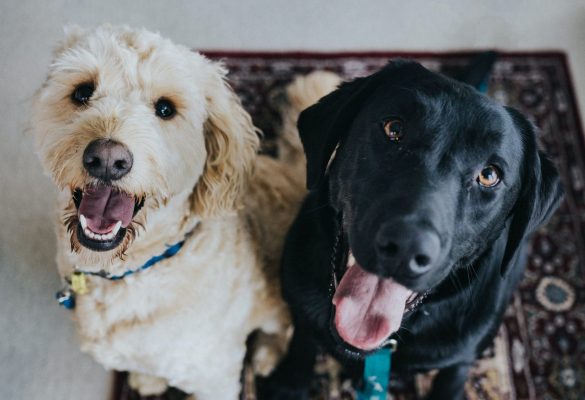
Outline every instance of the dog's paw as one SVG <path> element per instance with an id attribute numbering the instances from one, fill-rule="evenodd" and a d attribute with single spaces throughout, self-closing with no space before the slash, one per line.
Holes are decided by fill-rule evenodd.
<path id="1" fill-rule="evenodd" d="M 281 323 L 273 326 L 268 325 L 263 328 L 267 330 L 260 330 L 256 332 L 253 339 L 249 345 L 249 351 L 251 355 L 250 360 L 252 369 L 255 375 L 265 377 L 269 375 L 287 352 L 289 342 L 292 335 L 292 326 L 287 329 L 282 328 Z"/>
<path id="2" fill-rule="evenodd" d="M 167 383 L 165 379 L 139 373 L 130 372 L 128 378 L 128 383 L 131 388 L 139 393 L 140 395 L 145 396 L 159 395 L 163 393 L 167 390 Z"/>
<path id="3" fill-rule="evenodd" d="M 256 398 L 259 400 L 310 400 L 308 387 L 289 387 L 269 378 L 259 378 L 256 379 Z"/>
<path id="4" fill-rule="evenodd" d="M 272 371 L 278 362 L 282 357 L 282 352 L 274 346 L 262 345 L 256 348 L 251 361 L 253 370 L 255 374 L 264 377 L 268 376 Z"/>

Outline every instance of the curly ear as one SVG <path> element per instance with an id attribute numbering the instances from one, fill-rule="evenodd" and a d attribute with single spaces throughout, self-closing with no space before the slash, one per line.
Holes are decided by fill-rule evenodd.
<path id="1" fill-rule="evenodd" d="M 504 275 L 518 250 L 522 249 L 522 244 L 526 238 L 549 219 L 558 207 L 564 193 L 562 185 L 557 169 L 544 153 L 538 150 L 536 142 L 536 131 L 534 126 L 517 110 L 507 107 L 507 111 L 511 116 L 516 127 L 520 130 L 525 148 L 522 177 L 522 187 L 517 201 L 512 211 L 509 227 L 508 239 L 501 267 L 501 274 Z"/>
<path id="2" fill-rule="evenodd" d="M 355 116 L 359 111 L 364 100 L 378 87 L 381 82 L 390 79 L 398 80 L 403 79 L 412 79 L 420 74 L 429 72 L 418 63 L 405 60 L 394 60 L 378 72 L 366 77 L 354 79 L 350 82 L 344 83 L 336 90 L 325 96 L 316 103 L 302 112 L 299 117 L 297 125 L 307 160 L 307 186 L 310 191 L 318 188 L 323 181 L 330 159 L 337 145 L 343 141 L 343 137 Z"/>
<path id="3" fill-rule="evenodd" d="M 225 80 L 227 71 L 221 64 L 209 62 L 211 72 L 207 78 L 206 99 L 207 119 L 204 125 L 205 144 L 207 155 L 203 173 L 197 183 L 192 196 L 192 208 L 195 213 L 204 216 L 212 216 L 237 210 L 241 205 L 240 197 L 252 172 L 259 145 L 259 132 L 254 126 L 250 116 L 243 108 L 239 99 Z"/>

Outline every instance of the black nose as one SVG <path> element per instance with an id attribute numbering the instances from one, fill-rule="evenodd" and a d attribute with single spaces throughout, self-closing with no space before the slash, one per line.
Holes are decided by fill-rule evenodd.
<path id="1" fill-rule="evenodd" d="M 131 169 L 133 164 L 133 158 L 132 153 L 128 150 L 126 146 L 118 142 L 106 139 L 99 139 L 91 142 L 86 148 L 83 155 L 83 164 L 88 173 L 92 176 L 107 181 L 119 179 L 126 175 Z"/>
<path id="2" fill-rule="evenodd" d="M 403 275 L 410 278 L 414 278 L 423 274 L 431 269 L 437 262 L 440 254 L 441 244 L 438 234 L 433 230 L 425 227 L 419 226 L 415 223 L 409 223 L 401 221 L 396 221 L 383 224 L 377 234 L 376 239 L 377 251 L 380 262 L 380 267 L 385 275 Z"/>

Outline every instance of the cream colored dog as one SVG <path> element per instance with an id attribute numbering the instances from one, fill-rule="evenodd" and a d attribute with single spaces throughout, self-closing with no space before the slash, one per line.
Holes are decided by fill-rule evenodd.
<path id="1" fill-rule="evenodd" d="M 130 384 L 144 395 L 161 393 L 170 384 L 201 399 L 236 399 L 240 390 L 239 379 L 249 334 L 260 330 L 252 359 L 256 374 L 268 374 L 285 350 L 290 332 L 290 318 L 280 295 L 277 270 L 284 236 L 304 194 L 304 161 L 294 125 L 298 112 L 338 85 L 338 79 L 327 74 L 310 79 L 302 78 L 289 87 L 280 160 L 257 155 L 259 138 L 250 118 L 225 80 L 226 69 L 217 63 L 148 31 L 104 26 L 90 32 L 73 29 L 68 32 L 34 104 L 33 129 L 43 166 L 61 190 L 58 206 L 58 270 L 66 286 L 59 299 L 65 304 L 72 305 L 83 349 L 108 369 L 131 371 Z"/>

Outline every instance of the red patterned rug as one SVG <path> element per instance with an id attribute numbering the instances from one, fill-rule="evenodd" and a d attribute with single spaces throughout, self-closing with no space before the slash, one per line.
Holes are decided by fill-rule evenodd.
<path id="1" fill-rule="evenodd" d="M 565 55 L 561 53 L 501 53 L 495 65 L 489 84 L 489 94 L 499 102 L 516 107 L 532 118 L 541 130 L 540 143 L 556 162 L 565 183 L 566 197 L 560 209 L 547 226 L 541 229 L 534 237 L 525 277 L 506 314 L 505 321 L 493 346 L 477 364 L 467 384 L 466 391 L 468 399 L 585 399 L 585 144 Z M 389 58 L 400 56 L 416 59 L 428 68 L 449 74 L 466 64 L 473 53 L 401 53 L 345 53 L 335 54 L 285 53 L 228 53 L 206 52 L 211 58 L 223 60 L 230 71 L 229 79 L 257 126 L 264 131 L 266 138 L 266 151 L 271 152 L 270 141 L 280 121 L 269 99 L 296 75 L 319 69 L 332 70 L 347 79 L 372 73 L 386 64 Z M 356 396 L 351 385 L 333 360 L 321 356 L 316 369 L 316 378 L 313 387 L 314 399 L 352 399 Z M 432 373 L 409 379 L 392 376 L 390 399 L 420 399 L 430 382 Z M 118 374 L 114 396 L 116 400 L 141 399 L 127 387 L 124 374 Z M 242 399 L 254 400 L 253 379 L 246 369 L 243 375 L 244 388 Z M 184 393 L 170 389 L 165 395 L 148 399 L 184 399 Z"/>

